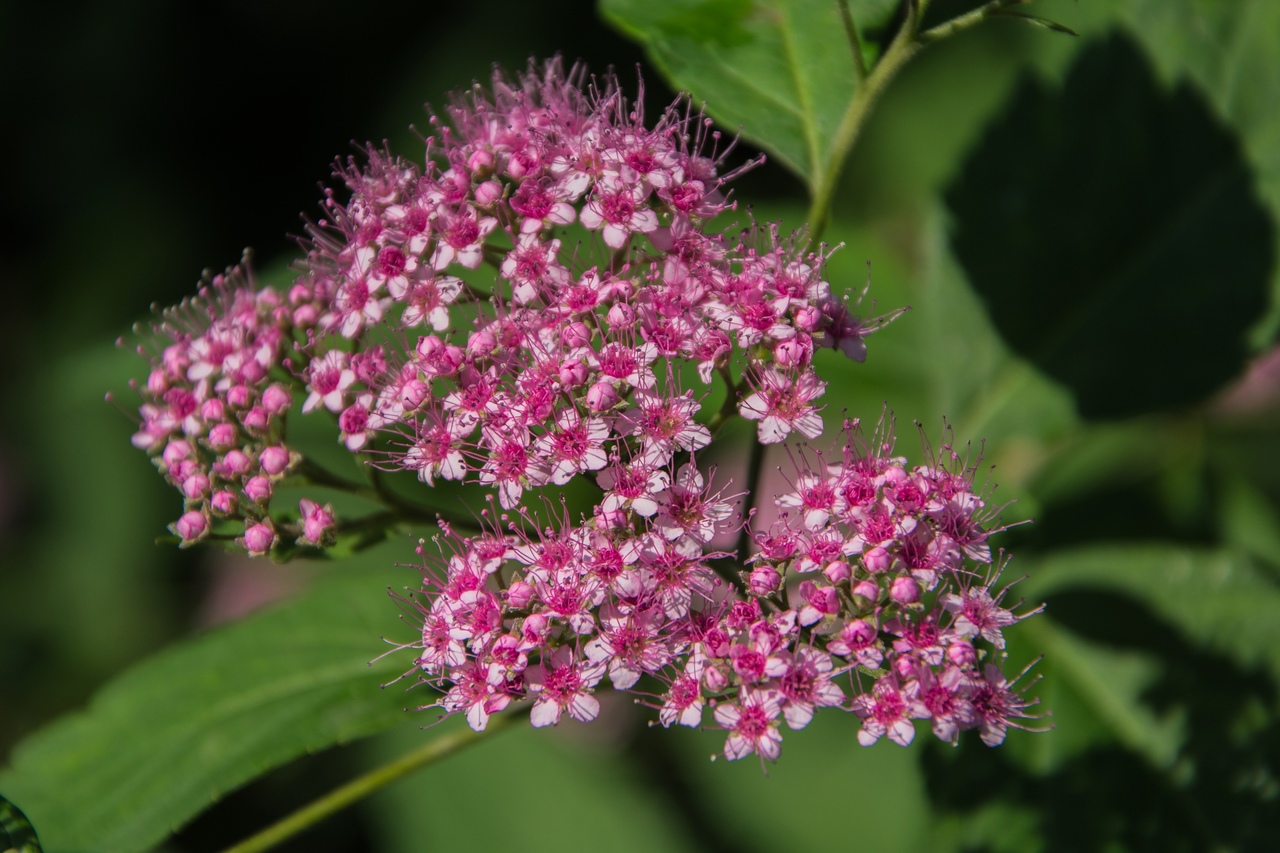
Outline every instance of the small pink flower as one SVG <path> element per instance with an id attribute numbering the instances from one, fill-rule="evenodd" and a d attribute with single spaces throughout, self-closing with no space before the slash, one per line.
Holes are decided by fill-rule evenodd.
<path id="1" fill-rule="evenodd" d="M 604 675 L 605 667 L 603 663 L 576 660 L 573 650 L 567 646 L 560 646 L 538 667 L 531 667 L 526 678 L 531 693 L 537 697 L 531 711 L 531 722 L 534 727 L 557 725 L 563 712 L 567 711 L 572 718 L 581 722 L 588 722 L 595 719 L 600 709 L 599 701 L 592 695 L 592 690 Z"/>
<path id="2" fill-rule="evenodd" d="M 864 746 L 871 746 L 881 737 L 887 734 L 890 740 L 903 747 L 909 745 L 914 737 L 914 728 L 909 719 L 913 710 L 912 699 L 901 689 L 893 676 L 885 676 L 876 682 L 872 692 L 859 695 L 853 701 L 853 709 L 863 721 L 863 725 L 857 736 L 858 742 Z"/>
<path id="3" fill-rule="evenodd" d="M 312 362 L 308 370 L 310 392 L 303 406 L 303 413 L 310 412 L 322 403 L 331 412 L 340 412 L 344 407 L 344 393 L 356 380 L 355 373 L 349 368 L 349 354 L 340 350 L 331 350 L 318 360 Z"/>
<path id="4" fill-rule="evenodd" d="M 760 443 L 767 444 L 782 442 L 793 429 L 811 440 L 822 434 L 823 423 L 812 402 L 822 395 L 827 385 L 810 372 L 793 377 L 772 369 L 765 372 L 759 381 L 758 389 L 741 402 L 739 408 L 743 418 L 759 421 L 758 435 Z"/>
<path id="5" fill-rule="evenodd" d="M 580 222 L 589 230 L 602 230 L 604 241 L 611 249 L 622 249 L 632 232 L 648 233 L 655 230 L 659 225 L 656 213 L 642 205 L 649 191 L 640 184 L 625 185 L 620 179 L 606 177 L 597 183 L 595 191 L 580 215 Z"/>
<path id="6" fill-rule="evenodd" d="M 777 719 L 781 711 L 780 696 L 776 691 L 746 689 L 738 701 L 726 701 L 717 705 L 713 715 L 717 725 L 729 732 L 723 751 L 724 756 L 729 760 L 738 760 L 754 752 L 763 759 L 775 760 L 779 757 L 782 737 L 778 731 Z"/>
<path id="7" fill-rule="evenodd" d="M 455 261 L 467 269 L 477 269 L 483 260 L 483 244 L 488 234 L 492 232 L 498 223 L 494 217 L 479 217 L 475 210 L 467 204 L 455 211 L 440 209 L 437 214 L 441 239 L 432 255 L 431 264 L 436 271 L 443 270 Z"/>

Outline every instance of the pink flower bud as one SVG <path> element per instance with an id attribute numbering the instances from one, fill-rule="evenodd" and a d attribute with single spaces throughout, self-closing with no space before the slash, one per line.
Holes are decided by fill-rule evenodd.
<path id="1" fill-rule="evenodd" d="M 889 568 L 892 562 L 892 559 L 886 549 L 882 547 L 875 547 L 863 554 L 863 563 L 867 570 L 873 573 L 883 572 Z"/>
<path id="2" fill-rule="evenodd" d="M 168 380 L 163 370 L 157 369 L 150 373 L 147 380 L 147 388 L 150 393 L 157 396 L 161 395 L 168 389 L 169 385 Z"/>
<path id="3" fill-rule="evenodd" d="M 877 584 L 868 580 L 864 580 L 854 585 L 851 591 L 854 596 L 859 597 L 871 603 L 878 601 L 880 594 L 880 590 Z"/>
<path id="4" fill-rule="evenodd" d="M 479 358 L 490 355 L 497 347 L 497 340 L 493 333 L 487 330 L 480 330 L 470 335 L 466 349 L 467 354 Z"/>
<path id="5" fill-rule="evenodd" d="M 258 556 L 266 554 L 273 546 L 276 538 L 275 533 L 271 526 L 266 523 L 257 523 L 248 525 L 241 543 L 251 555 Z"/>
<path id="6" fill-rule="evenodd" d="M 501 199 L 503 194 L 503 189 L 500 183 L 493 181 L 486 181 L 478 186 L 475 191 L 475 200 L 478 205 L 483 207 L 491 205 Z"/>
<path id="7" fill-rule="evenodd" d="M 274 476 L 281 474 L 287 469 L 290 463 L 290 452 L 283 446 L 272 446 L 264 449 L 259 456 L 259 463 L 262 469 L 267 475 Z"/>
<path id="8" fill-rule="evenodd" d="M 908 475 L 905 470 L 898 466 L 894 466 L 887 469 L 883 475 L 886 485 L 896 485 L 908 479 Z"/>
<path id="9" fill-rule="evenodd" d="M 619 302 L 614 304 L 608 313 L 607 318 L 610 325 L 613 329 L 624 328 L 632 326 L 635 320 L 635 312 L 628 304 Z"/>
<path id="10" fill-rule="evenodd" d="M 952 663 L 962 667 L 971 667 L 976 665 L 977 659 L 976 650 L 971 642 L 963 640 L 958 640 L 953 642 L 948 646 L 946 654 L 948 660 Z"/>
<path id="11" fill-rule="evenodd" d="M 198 463 L 195 460 L 189 459 L 180 459 L 169 466 L 169 477 L 174 481 L 180 483 L 201 470 Z"/>
<path id="12" fill-rule="evenodd" d="M 851 649 L 856 650 L 868 647 L 875 642 L 877 635 L 877 630 L 864 620 L 858 619 L 848 623 L 840 633 L 840 637 Z"/>
<path id="13" fill-rule="evenodd" d="M 533 598 L 535 591 L 533 586 L 523 581 L 515 581 L 508 586 L 507 595 L 507 603 L 512 609 L 519 610 L 524 609 Z"/>
<path id="14" fill-rule="evenodd" d="M 561 384 L 567 388 L 577 387 L 585 383 L 589 375 L 588 367 L 580 360 L 574 359 L 568 361 L 560 367 L 558 376 Z"/>
<path id="15" fill-rule="evenodd" d="M 171 466 L 178 462 L 189 458 L 192 454 L 192 447 L 187 441 L 179 439 L 171 441 L 165 446 L 162 456 L 163 461 L 167 464 Z"/>
<path id="16" fill-rule="evenodd" d="M 405 409 L 410 411 L 418 409 L 430 395 L 430 387 L 419 379 L 412 379 L 404 385 L 401 391 L 401 402 Z"/>
<path id="17" fill-rule="evenodd" d="M 778 343 L 774 349 L 774 358 L 779 365 L 785 367 L 795 367 L 806 363 L 810 360 L 812 353 L 812 339 L 806 336 L 798 336 Z"/>
<path id="18" fill-rule="evenodd" d="M 533 614 L 525 619 L 521 630 L 522 638 L 530 647 L 542 644 L 545 639 L 549 624 L 547 617 L 542 614 Z"/>
<path id="19" fill-rule="evenodd" d="M 851 568 L 847 562 L 843 561 L 833 561 L 826 566 L 823 570 L 824 576 L 833 584 L 838 584 L 848 580 L 851 576 Z"/>
<path id="20" fill-rule="evenodd" d="M 270 425 L 270 416 L 266 409 L 261 406 L 254 406 L 246 412 L 243 418 L 243 423 L 246 429 L 251 432 L 258 433 L 266 432 Z"/>
<path id="21" fill-rule="evenodd" d="M 244 362 L 240 369 L 241 378 L 251 384 L 258 384 L 266 375 L 266 368 L 256 360 L 251 359 Z"/>
<path id="22" fill-rule="evenodd" d="M 167 375 L 175 379 L 185 378 L 186 370 L 190 363 L 186 353 L 186 344 L 175 343 L 165 348 L 161 361 L 163 367 Z"/>
<path id="23" fill-rule="evenodd" d="M 262 404 L 272 415 L 280 415 L 287 411 L 292 403 L 292 396 L 285 387 L 278 383 L 270 386 L 264 390 L 262 397 Z"/>
<path id="24" fill-rule="evenodd" d="M 472 172 L 478 172 L 492 169 L 494 165 L 494 158 L 490 151 L 483 149 L 478 149 L 472 153 L 466 162 L 468 170 Z"/>
<path id="25" fill-rule="evenodd" d="M 592 334 L 586 324 L 580 321 L 567 324 L 561 331 L 561 341 L 567 348 L 574 348 L 586 346 L 591 340 Z"/>
<path id="26" fill-rule="evenodd" d="M 919 602 L 921 595 L 921 589 L 919 584 L 913 577 L 903 576 L 894 579 L 891 585 L 889 594 L 892 601 L 900 605 L 907 605 Z"/>
<path id="27" fill-rule="evenodd" d="M 243 408 L 248 407 L 252 399 L 252 392 L 248 386 L 242 384 L 231 387 L 226 394 L 227 403 L 235 408 Z"/>
<path id="28" fill-rule="evenodd" d="M 253 477 L 246 481 L 244 488 L 245 495 L 251 500 L 257 503 L 264 503 L 270 498 L 272 491 L 271 481 L 266 477 L 258 475 Z"/>
<path id="29" fill-rule="evenodd" d="M 200 499 L 207 495 L 210 485 L 209 477 L 202 473 L 194 473 L 183 480 L 181 488 L 184 496 L 189 500 L 195 500 Z"/>
<path id="30" fill-rule="evenodd" d="M 233 446 L 236 441 L 236 429 L 234 425 L 227 423 L 219 423 L 212 427 L 209 432 L 208 437 L 209 444 L 216 450 L 222 450 Z"/>
<path id="31" fill-rule="evenodd" d="M 620 398 L 612 384 L 606 381 L 599 381 L 589 389 L 586 396 L 586 402 L 589 409 L 594 412 L 602 412 L 610 410 L 619 402 Z"/>
<path id="32" fill-rule="evenodd" d="M 292 322 L 296 327 L 305 329 L 313 327 L 317 324 L 320 314 L 318 307 L 313 304 L 306 304 L 297 308 L 293 313 Z"/>
<path id="33" fill-rule="evenodd" d="M 225 406 L 223 402 L 220 398 L 212 398 L 207 400 L 201 405 L 200 414 L 201 418 L 206 421 L 215 423 L 221 421 L 225 418 Z"/>
<path id="34" fill-rule="evenodd" d="M 242 451 L 237 449 L 231 449 L 222 458 L 221 463 L 225 471 L 230 475 L 241 476 L 247 473 L 252 468 L 252 462 L 248 455 Z"/>
<path id="35" fill-rule="evenodd" d="M 796 327 L 803 331 L 812 333 L 818 331 L 821 327 L 824 319 L 821 310 L 815 306 L 803 306 L 796 311 L 793 316 L 793 322 Z"/>
<path id="36" fill-rule="evenodd" d="M 712 692 L 717 693 L 725 689 L 728 685 L 729 681 L 729 677 L 722 667 L 710 666 L 706 668 L 703 677 L 703 681 L 707 688 Z"/>
<path id="37" fill-rule="evenodd" d="M 775 567 L 765 564 L 754 567 L 749 575 L 748 588 L 751 593 L 758 596 L 767 596 L 777 591 L 781 581 L 781 576 Z"/>
<path id="38" fill-rule="evenodd" d="M 201 537 L 207 532 L 209 524 L 208 520 L 204 514 L 198 511 L 193 510 L 184 514 L 173 526 L 173 532 L 177 535 L 186 543 L 193 542 Z"/>
<path id="39" fill-rule="evenodd" d="M 297 283 L 290 288 L 288 295 L 288 300 L 291 305 L 297 305 L 311 301 L 313 298 L 313 290 L 304 283 Z"/>
<path id="40" fill-rule="evenodd" d="M 221 515 L 229 515 L 234 513 L 238 505 L 238 500 L 235 494 L 228 490 L 222 490 L 215 493 L 211 499 L 210 503 L 213 510 Z"/>
<path id="41" fill-rule="evenodd" d="M 300 499 L 299 505 L 303 523 L 303 530 L 302 541 L 309 544 L 319 545 L 336 525 L 332 510 L 332 506 L 327 504 L 323 507 L 308 499 Z"/>
<path id="42" fill-rule="evenodd" d="M 608 510 L 597 507 L 595 511 L 595 517 L 604 529 L 619 529 L 625 526 L 628 520 L 628 515 L 626 511 L 620 508 Z"/>

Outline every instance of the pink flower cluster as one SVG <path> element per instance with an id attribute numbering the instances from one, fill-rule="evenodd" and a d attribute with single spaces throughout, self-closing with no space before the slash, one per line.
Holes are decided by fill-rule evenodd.
<path id="1" fill-rule="evenodd" d="M 175 529 L 187 543 L 208 534 L 211 515 L 245 517 L 247 550 L 258 555 L 279 544 L 267 509 L 272 486 L 294 459 L 284 444 L 269 444 L 294 394 L 305 395 L 301 413 L 326 410 L 335 416 L 346 448 L 372 455 L 383 468 L 414 471 L 428 486 L 441 477 L 493 486 L 504 509 L 517 507 L 527 489 L 600 472 L 614 459 L 655 471 L 710 442 L 710 428 L 697 420 L 703 394 L 683 385 L 724 381 L 737 412 L 758 422 L 761 442 L 779 442 L 792 432 L 813 438 L 823 430 L 816 402 L 825 387 L 812 368 L 814 349 L 831 346 L 861 360 L 864 336 L 887 320 L 856 320 L 822 277 L 823 254 L 803 251 L 772 228 L 749 227 L 732 239 L 706 229 L 708 219 L 728 208 L 719 167 L 725 156 L 707 120 L 675 104 L 649 129 L 609 77 L 601 89 L 553 61 L 510 82 L 496 75 L 491 96 L 478 89 L 451 107 L 452 128 L 435 119 L 422 166 L 371 148 L 364 163 L 351 162 L 339 171 L 351 195 L 345 202 L 328 193 L 324 218 L 310 226 L 304 267 L 285 299 L 269 288 L 257 292 L 237 269 L 183 310 L 200 316 L 182 324 L 169 317 L 156 330 L 169 342 L 145 391 L 138 445 L 158 454 L 190 505 Z M 582 245 L 566 253 L 560 233 L 575 221 L 585 228 Z M 486 262 L 493 268 L 491 287 L 462 280 Z M 330 541 L 330 513 L 324 537 L 302 536 L 310 545 Z M 173 432 L 188 440 L 168 450 L 163 439 Z"/>
<path id="2" fill-rule="evenodd" d="M 627 104 L 612 78 L 583 92 L 580 70 L 565 77 L 555 61 L 510 83 L 496 76 L 491 97 L 478 90 L 451 108 L 452 127 L 437 126 L 422 168 L 371 149 L 366 164 L 351 163 L 341 173 L 351 194 L 345 204 L 329 197 L 326 220 L 314 226 L 303 286 L 328 307 L 318 321 L 328 339 L 364 339 L 369 328 L 398 316 L 403 331 L 427 326 L 377 393 L 355 393 L 340 379 L 347 354 L 334 348 L 323 356 L 327 381 L 308 399 L 340 412 L 344 440 L 353 451 L 367 446 L 371 431 L 396 429 L 384 466 L 415 471 L 424 482 L 471 479 L 496 488 L 503 508 L 514 509 L 527 489 L 601 470 L 624 443 L 649 467 L 661 468 L 677 453 L 707 445 L 711 433 L 695 421 L 701 396 L 681 388 L 680 377 L 710 385 L 717 374 L 736 390 L 740 414 L 758 421 L 761 442 L 779 442 L 793 431 L 814 438 L 823 430 L 815 402 L 826 385 L 813 373 L 813 351 L 826 345 L 862 358 L 864 334 L 878 326 L 854 319 L 821 275 L 824 256 L 802 251 L 771 229 L 749 228 L 733 240 L 706 230 L 706 221 L 727 208 L 718 167 L 724 156 L 703 151 L 716 138 L 702 118 L 671 106 L 651 130 Z M 567 254 L 560 233 L 574 221 L 599 236 Z M 462 277 L 487 261 L 497 272 L 493 289 L 465 284 Z"/>
<path id="3" fill-rule="evenodd" d="M 913 719 L 928 720 L 936 736 L 953 742 L 962 730 L 978 728 L 987 745 L 1002 743 L 1009 725 L 1021 727 L 1030 704 L 1001 673 L 1002 629 L 1027 616 L 1005 609 L 986 541 L 994 514 L 973 488 L 973 470 L 948 458 L 910 469 L 883 438 L 871 452 L 863 451 L 851 426 L 840 462 L 801 466 L 794 491 L 776 499 L 785 514 L 769 533 L 757 533 L 753 567 L 728 584 L 716 573 L 728 555 L 710 548 L 715 535 L 741 525 L 741 515 L 688 463 L 649 482 L 643 499 L 627 505 L 608 492 L 593 517 L 576 526 L 566 520 L 537 534 L 493 529 L 469 538 L 450 533 L 438 552 L 422 545 L 424 588 L 411 600 L 424 622 L 417 669 L 441 696 L 431 707 L 464 714 L 475 730 L 513 701 L 530 700 L 534 726 L 554 725 L 564 713 L 583 721 L 596 718 L 600 706 L 595 694 L 606 674 L 613 689 L 633 692 L 656 711 L 661 725 L 701 726 L 709 708 L 714 724 L 727 732 L 723 755 L 778 757 L 783 727 L 804 728 L 821 706 L 855 713 L 863 722 L 857 739 L 868 746 L 884 735 L 904 746 L 914 738 Z"/>
<path id="4" fill-rule="evenodd" d="M 425 587 L 410 599 L 423 624 L 415 673 L 441 695 L 431 707 L 464 714 L 475 730 L 513 701 L 528 700 L 535 726 L 595 718 L 602 679 L 654 708 L 662 725 L 702 726 L 706 712 L 727 735 L 724 756 L 776 758 L 783 727 L 802 729 L 820 706 L 839 708 L 862 718 L 861 741 L 911 741 L 914 719 L 926 719 L 945 741 L 972 727 L 994 745 L 1029 707 L 993 660 L 1003 648 L 1002 629 L 1020 618 L 1003 607 L 986 540 L 994 515 L 954 456 L 910 470 L 883 435 L 865 452 L 851 426 L 838 463 L 802 453 L 791 492 L 777 498 L 781 521 L 753 534 L 754 557 L 715 550 L 718 536 L 737 533 L 751 520 L 698 469 L 695 457 L 733 414 L 755 422 L 761 445 L 823 434 L 815 350 L 828 347 L 861 362 L 865 336 L 897 315 L 860 321 L 824 278 L 825 253 L 755 225 L 729 235 L 708 227 L 727 208 L 725 155 L 708 121 L 677 102 L 650 129 L 610 76 L 600 85 L 555 61 L 452 102 L 448 124 L 434 118 L 421 165 L 373 148 L 338 171 L 350 195 L 327 194 L 322 219 L 308 226 L 307 257 L 287 296 L 254 285 L 243 268 L 233 269 L 162 319 L 134 443 L 150 453 L 187 503 L 173 530 L 187 544 L 244 523 L 237 542 L 252 554 L 280 553 L 293 545 L 326 546 L 340 529 L 329 506 L 303 498 L 296 513 L 272 515 L 271 498 L 281 479 L 344 486 L 285 442 L 285 419 L 296 398 L 302 415 L 328 411 L 346 448 L 382 470 L 413 472 L 427 487 L 451 479 L 490 488 L 498 504 L 468 533 L 445 524 L 436 552 L 421 544 Z M 530 490 L 581 477 L 600 489 L 593 512 L 576 522 L 566 512 L 543 530 L 526 507 Z M 717 413 L 701 412 L 708 388 L 719 383 L 726 399 Z"/>
<path id="5" fill-rule="evenodd" d="M 270 512 L 275 485 L 290 473 L 301 457 L 284 442 L 284 421 L 293 399 L 291 378 L 285 367 L 288 353 L 293 350 L 293 331 L 314 306 L 284 299 L 273 288 L 256 289 L 246 266 L 237 266 L 211 279 L 198 296 L 165 313 L 154 331 L 159 351 L 152 355 L 153 368 L 141 391 L 140 425 L 132 444 L 149 452 L 162 473 L 184 496 L 185 512 L 170 528 L 185 543 L 194 543 L 210 535 L 213 518 L 243 522 L 243 535 L 236 541 L 251 554 L 265 554 L 279 543 L 279 532 Z M 331 537 L 334 521 L 331 508 L 303 499 L 298 520 L 288 526 L 302 544 L 322 545 Z"/>

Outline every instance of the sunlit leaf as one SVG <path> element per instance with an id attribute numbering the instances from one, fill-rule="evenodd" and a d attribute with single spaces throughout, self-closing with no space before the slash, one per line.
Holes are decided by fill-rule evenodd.
<path id="1" fill-rule="evenodd" d="M 689 90 L 696 102 L 705 102 L 709 113 L 726 129 L 737 130 L 808 182 L 814 180 L 830 160 L 834 132 L 858 85 L 854 57 L 837 5 L 829 0 L 602 0 L 601 9 L 607 19 L 625 33 L 645 44 L 652 60 L 675 87 Z M 889 0 L 853 0 L 849 5 L 855 24 L 865 31 L 883 26 L 897 4 Z"/>

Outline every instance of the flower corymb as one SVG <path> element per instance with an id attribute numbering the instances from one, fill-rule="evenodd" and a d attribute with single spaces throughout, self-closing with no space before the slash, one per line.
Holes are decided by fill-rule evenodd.
<path id="1" fill-rule="evenodd" d="M 948 448 L 914 468 L 895 455 L 888 425 L 867 446 L 852 420 L 833 454 L 800 449 L 772 527 L 753 525 L 757 497 L 718 480 L 708 460 L 727 420 L 745 418 L 756 446 L 821 440 L 831 423 L 814 355 L 826 348 L 863 361 L 867 337 L 898 314 L 864 319 L 826 275 L 829 251 L 771 225 L 719 224 L 734 207 L 726 184 L 742 169 L 708 119 L 678 100 L 650 125 L 611 75 L 599 80 L 555 60 L 471 90 L 431 120 L 423 159 L 407 160 L 373 146 L 336 170 L 343 189 L 327 193 L 291 285 L 258 288 L 245 264 L 209 280 L 197 298 L 163 315 L 156 327 L 135 440 L 183 495 L 183 513 L 170 529 L 184 543 L 213 538 L 273 558 L 358 543 L 372 524 L 420 523 L 430 515 L 382 480 L 386 473 L 412 472 L 409 485 L 429 490 L 453 482 L 485 493 L 488 509 L 440 520 L 441 533 L 417 546 L 423 582 L 401 600 L 420 627 L 411 673 L 435 693 L 422 706 L 464 716 L 476 731 L 509 706 L 524 703 L 538 727 L 598 717 L 602 689 L 629 691 L 665 725 L 722 729 L 724 758 L 777 758 L 785 732 L 804 728 L 821 708 L 851 713 L 860 743 L 911 742 L 919 720 L 948 742 L 969 728 L 996 744 L 1034 705 L 1002 674 L 1003 630 L 1035 611 L 1009 607 L 987 539 L 999 523 L 970 466 Z M 340 443 L 366 465 L 367 485 L 332 474 L 296 446 L 287 420 L 302 416 L 331 419 Z M 319 489 L 345 489 L 387 505 L 386 514 L 343 519 Z M 580 483 L 594 496 L 589 510 L 573 512 L 554 493 Z M 287 485 L 307 492 L 282 508 L 276 494 Z"/>

